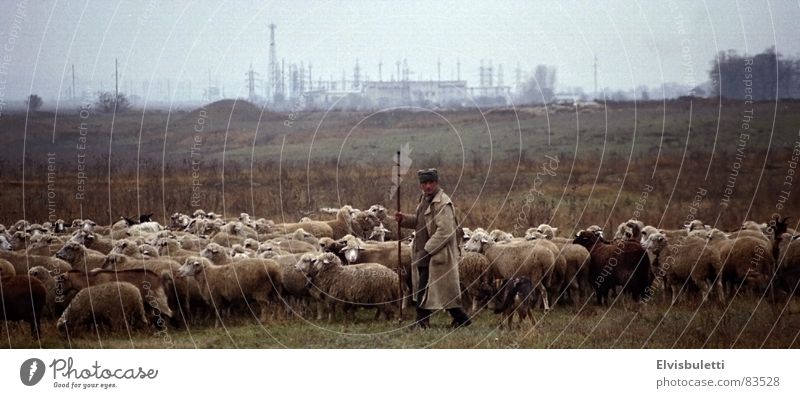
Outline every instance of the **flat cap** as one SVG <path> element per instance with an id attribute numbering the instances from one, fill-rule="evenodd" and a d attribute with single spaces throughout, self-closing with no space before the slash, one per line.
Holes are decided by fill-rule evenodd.
<path id="1" fill-rule="evenodd" d="M 422 169 L 417 171 L 418 178 L 420 183 L 435 181 L 439 181 L 437 169 L 433 168 L 429 168 L 427 169 Z"/>

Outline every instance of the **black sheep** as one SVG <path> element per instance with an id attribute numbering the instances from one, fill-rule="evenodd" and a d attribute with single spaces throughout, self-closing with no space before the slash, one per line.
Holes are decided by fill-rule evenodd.
<path id="1" fill-rule="evenodd" d="M 26 275 L 24 276 L 17 276 L 5 279 L 0 284 L 0 290 L 2 290 L 2 304 L 0 308 L 1 319 L 5 321 L 25 321 L 29 323 L 31 330 L 31 334 L 34 339 L 39 339 L 40 321 L 47 294 L 46 289 L 40 281 Z"/>
<path id="2" fill-rule="evenodd" d="M 596 234 L 586 231 L 579 231 L 573 243 L 583 246 L 589 251 L 591 256 L 589 272 L 590 282 L 596 293 L 598 306 L 607 304 L 609 291 L 619 285 L 624 286 L 624 292 L 631 293 L 634 300 L 639 301 L 649 292 L 652 279 L 649 258 L 645 250 L 638 241 L 630 240 L 618 240 L 608 243 L 601 240 Z"/>

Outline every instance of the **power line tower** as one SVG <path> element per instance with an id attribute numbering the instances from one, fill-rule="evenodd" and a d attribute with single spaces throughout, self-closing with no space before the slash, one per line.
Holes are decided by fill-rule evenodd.
<path id="1" fill-rule="evenodd" d="M 276 53 L 275 34 L 276 24 L 269 24 L 270 33 L 269 58 L 268 85 L 269 83 L 268 92 L 269 101 L 274 102 L 277 91 L 277 67 L 278 69 Z"/>
<path id="2" fill-rule="evenodd" d="M 383 63 L 382 60 L 379 60 L 378 67 L 378 72 L 379 82 L 382 82 L 382 67 Z"/>
<path id="3" fill-rule="evenodd" d="M 504 78 L 503 65 L 501 64 L 498 65 L 497 78 L 497 86 L 503 86 L 504 82 Z"/>
<path id="4" fill-rule="evenodd" d="M 355 63 L 353 78 L 354 78 L 353 85 L 353 89 L 359 89 L 360 84 L 361 74 L 360 75 L 361 70 L 359 65 L 359 61 L 360 60 L 356 59 L 356 65 Z"/>
<path id="5" fill-rule="evenodd" d="M 461 79 L 460 66 L 461 66 L 459 57 L 458 59 L 457 57 L 457 73 L 456 78 L 459 82 Z"/>
<path id="6" fill-rule="evenodd" d="M 257 73 L 253 69 L 252 62 L 250 68 L 246 74 L 247 78 L 248 90 L 249 94 L 248 97 L 251 102 L 257 101 L 256 90 L 256 79 Z"/>
<path id="7" fill-rule="evenodd" d="M 441 81 L 441 60 L 439 57 L 437 60 L 437 79 L 440 83 Z"/>

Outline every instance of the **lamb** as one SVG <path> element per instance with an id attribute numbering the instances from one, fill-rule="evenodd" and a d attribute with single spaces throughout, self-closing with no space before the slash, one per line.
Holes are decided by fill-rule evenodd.
<path id="1" fill-rule="evenodd" d="M 548 273 L 555 265 L 555 256 L 552 251 L 542 246 L 526 241 L 519 241 L 503 244 L 496 244 L 485 232 L 475 232 L 464 247 L 464 251 L 470 251 L 484 254 L 489 261 L 491 266 L 493 280 L 509 280 L 516 277 L 528 277 L 542 297 L 545 311 L 550 309 L 546 287 Z"/>
<path id="2" fill-rule="evenodd" d="M 215 328 L 220 325 L 220 307 L 227 308 L 230 302 L 252 299 L 260 305 L 260 320 L 266 321 L 269 304 L 276 301 L 282 291 L 280 284 L 281 268 L 276 261 L 264 259 L 248 259 L 221 266 L 212 264 L 206 257 L 189 257 L 179 270 L 179 275 L 184 278 L 193 277 L 201 287 L 201 293 L 209 305 L 213 306 L 217 314 Z"/>
<path id="3" fill-rule="evenodd" d="M 590 254 L 589 278 L 594 288 L 598 306 L 607 304 L 609 290 L 618 285 L 624 286 L 624 291 L 631 293 L 634 300 L 639 301 L 650 291 L 651 276 L 649 256 L 638 241 L 630 240 L 618 240 L 611 243 L 604 242 L 594 233 L 587 231 L 578 231 L 574 243 L 582 246 L 588 250 Z"/>
<path id="4" fill-rule="evenodd" d="M 488 300 L 488 308 L 496 314 L 502 314 L 507 321 L 507 327 L 509 330 L 513 329 L 513 320 L 515 312 L 519 319 L 520 326 L 525 318 L 530 318 L 531 326 L 535 326 L 535 319 L 532 312 L 532 307 L 533 283 L 526 277 L 515 277 L 515 278 L 503 281 L 497 291 L 489 284 L 484 283 L 481 291 L 483 299 Z"/>
<path id="5" fill-rule="evenodd" d="M 57 322 L 58 329 L 62 335 L 68 338 L 78 336 L 84 329 L 94 327 L 99 330 L 103 324 L 113 331 L 130 330 L 138 326 L 146 327 L 148 323 L 144 308 L 144 301 L 139 289 L 135 286 L 126 282 L 111 282 L 89 287 L 78 292 L 76 296 L 69 304 Z"/>
<path id="6" fill-rule="evenodd" d="M 373 307 L 377 309 L 376 317 L 383 313 L 387 321 L 391 319 L 395 310 L 401 304 L 401 293 L 398 289 L 397 282 L 398 278 L 395 272 L 383 265 L 374 263 L 365 263 L 358 266 L 344 266 L 339 258 L 331 253 L 321 253 L 316 257 L 306 275 L 309 279 L 313 290 L 318 290 L 323 301 L 329 306 L 329 320 L 332 320 L 337 305 L 342 305 L 345 313 L 345 320 L 349 314 L 355 321 L 355 308 L 360 307 Z"/>
<path id="7" fill-rule="evenodd" d="M 695 219 L 684 225 L 685 229 L 686 229 L 687 233 L 689 233 L 696 230 L 705 230 L 707 231 L 711 229 L 709 225 L 705 225 L 702 221 Z"/>
<path id="8" fill-rule="evenodd" d="M 713 287 L 716 291 L 718 303 L 724 303 L 724 294 L 721 275 L 722 269 L 722 263 L 718 251 L 703 240 L 698 238 L 689 238 L 678 244 L 670 243 L 664 234 L 657 232 L 650 235 L 643 245 L 651 256 L 651 263 L 653 268 L 658 270 L 659 276 L 663 274 L 665 278 L 664 283 L 665 289 L 670 288 L 673 304 L 677 302 L 680 286 L 688 282 L 695 286 L 700 292 L 702 300 L 706 301 Z"/>
<path id="9" fill-rule="evenodd" d="M 47 292 L 42 283 L 26 274 L 14 276 L 5 276 L 8 271 L 8 267 L 4 265 L 3 276 L 0 280 L 0 316 L 0 320 L 9 321 L 26 321 L 30 326 L 30 331 L 33 339 L 39 340 L 41 329 L 41 318 L 45 304 L 46 304 Z"/>
<path id="10" fill-rule="evenodd" d="M 102 268 L 106 260 L 105 256 L 91 254 L 86 252 L 86 248 L 79 243 L 70 241 L 56 253 L 56 257 L 65 261 L 70 264 L 73 269 L 79 269 L 87 271 L 97 268 Z"/>
<path id="11" fill-rule="evenodd" d="M 351 223 L 353 234 L 363 239 L 367 239 L 375 227 L 382 224 L 375 213 L 368 211 L 366 211 L 355 213 L 352 218 Z"/>

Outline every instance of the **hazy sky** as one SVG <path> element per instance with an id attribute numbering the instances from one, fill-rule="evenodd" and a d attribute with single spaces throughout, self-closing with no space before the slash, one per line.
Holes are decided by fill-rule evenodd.
<path id="1" fill-rule="evenodd" d="M 291 1 L 18 1 L 0 0 L 0 100 L 12 101 L 36 92 L 49 99 L 70 85 L 69 65 L 74 63 L 80 85 L 93 83 L 93 90 L 113 87 L 114 57 L 120 59 L 122 81 L 163 80 L 191 80 L 195 97 L 207 82 L 208 70 L 225 85 L 227 96 L 243 95 L 245 74 L 250 64 L 265 78 L 268 61 L 268 24 L 277 24 L 277 54 L 288 62 L 312 63 L 314 77 L 341 79 L 343 68 L 350 77 L 357 57 L 367 77 L 377 80 L 379 59 L 384 61 L 383 77 L 386 81 L 395 70 L 395 60 L 407 58 L 414 79 L 436 78 L 437 58 L 442 60 L 442 78 L 454 78 L 456 59 L 461 59 L 461 76 L 472 84 L 477 84 L 480 59 L 503 65 L 506 84 L 513 85 L 516 65 L 529 72 L 537 63 L 557 66 L 559 87 L 580 86 L 593 90 L 592 57 L 598 55 L 600 87 L 627 89 L 640 85 L 655 86 L 667 81 L 694 85 L 706 80 L 711 59 L 721 50 L 757 53 L 772 45 L 785 55 L 800 56 L 800 1 L 576 1 L 554 2 L 522 1 L 503 2 Z"/>

